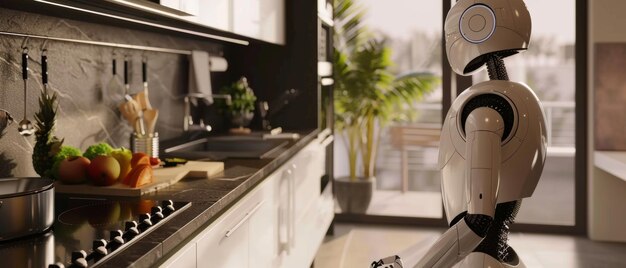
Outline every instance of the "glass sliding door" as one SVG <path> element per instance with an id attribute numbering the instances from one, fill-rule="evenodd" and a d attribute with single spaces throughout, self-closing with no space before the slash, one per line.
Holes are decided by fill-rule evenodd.
<path id="1" fill-rule="evenodd" d="M 438 145 L 442 114 L 442 89 L 439 83 L 432 91 L 413 103 L 410 112 L 392 115 L 396 119 L 380 128 L 380 139 L 377 148 L 378 156 L 375 166 L 376 183 L 371 203 L 366 213 L 367 215 L 439 219 L 443 218 L 443 212 L 440 188 L 440 175 L 437 165 Z M 397 77 L 419 73 L 429 73 L 441 78 L 442 68 L 442 3 L 437 1 L 396 0 L 390 1 L 368 0 L 353 0 L 364 7 L 363 23 L 373 34 L 386 40 L 389 46 L 393 65 L 391 72 Z M 335 177 L 345 176 L 348 172 L 346 155 L 345 140 L 338 140 L 335 147 Z"/>
<path id="2" fill-rule="evenodd" d="M 367 8 L 364 21 L 371 30 L 386 37 L 392 48 L 392 58 L 395 66 L 393 72 L 397 75 L 415 72 L 430 72 L 442 77 L 443 85 L 413 104 L 414 116 L 394 122 L 380 129 L 381 135 L 376 166 L 376 185 L 371 205 L 363 217 L 356 217 L 362 221 L 389 223 L 398 222 L 444 226 L 444 221 L 431 221 L 444 218 L 441 199 L 440 174 L 437 167 L 438 153 L 438 137 L 443 115 L 456 95 L 469 86 L 488 79 L 486 70 L 469 77 L 456 77 L 442 61 L 445 57 L 442 45 L 444 10 L 455 4 L 455 0 L 429 1 L 401 0 L 386 1 L 370 0 L 354 0 Z M 524 0 L 531 14 L 533 28 L 529 50 L 505 60 L 510 80 L 527 84 L 532 88 L 542 102 L 546 119 L 548 150 L 543 174 L 532 197 L 524 199 L 516 221 L 519 230 L 561 232 L 579 232 L 584 229 L 586 200 L 584 179 L 585 151 L 584 134 L 586 119 L 580 111 L 586 108 L 575 101 L 585 94 L 586 80 L 580 78 L 580 74 L 586 67 L 580 65 L 585 54 L 586 44 L 577 44 L 575 40 L 585 40 L 587 32 L 576 20 L 581 13 L 576 8 L 586 6 L 586 1 L 564 0 L 545 1 L 539 0 Z M 340 176 L 347 173 L 346 151 L 340 139 L 335 147 L 335 175 Z M 558 19 L 554 18 L 557 9 Z M 355 220 L 346 217 L 340 219 Z"/>

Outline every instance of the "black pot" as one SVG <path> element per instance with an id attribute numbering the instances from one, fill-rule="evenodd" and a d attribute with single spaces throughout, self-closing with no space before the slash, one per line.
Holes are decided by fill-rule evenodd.
<path id="1" fill-rule="evenodd" d="M 348 177 L 342 177 L 340 178 L 335 178 L 334 185 L 336 198 L 343 213 L 358 214 L 365 214 L 370 204 L 372 198 L 375 182 L 375 177 L 363 178 L 358 178 L 353 180 Z"/>

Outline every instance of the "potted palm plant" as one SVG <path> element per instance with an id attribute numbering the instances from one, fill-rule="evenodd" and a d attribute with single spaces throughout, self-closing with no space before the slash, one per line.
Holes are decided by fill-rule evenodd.
<path id="1" fill-rule="evenodd" d="M 416 73 L 396 78 L 391 71 L 390 49 L 385 40 L 378 39 L 364 28 L 360 20 L 366 12 L 352 0 L 337 0 L 335 4 L 334 68 L 335 88 L 335 122 L 337 133 L 341 134 L 347 146 L 349 169 L 349 177 L 335 178 L 335 191 L 338 202 L 344 213 L 365 213 L 369 205 L 373 193 L 375 178 L 375 164 L 380 133 L 386 123 L 409 111 L 413 103 L 432 90 L 440 80 L 432 74 Z"/>

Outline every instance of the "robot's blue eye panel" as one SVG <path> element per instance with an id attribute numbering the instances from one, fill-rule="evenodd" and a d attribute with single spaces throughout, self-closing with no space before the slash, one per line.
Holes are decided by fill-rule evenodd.
<path id="1" fill-rule="evenodd" d="M 511 132 L 515 123 L 515 108 L 503 97 L 499 95 L 495 94 L 481 94 L 473 98 L 466 103 L 462 110 L 460 119 L 461 121 L 461 128 L 463 132 L 463 135 L 465 135 L 465 123 L 468 117 L 473 110 L 483 107 L 487 107 L 492 109 L 498 112 L 504 121 L 504 130 L 502 138 L 503 143 L 512 133 Z"/>

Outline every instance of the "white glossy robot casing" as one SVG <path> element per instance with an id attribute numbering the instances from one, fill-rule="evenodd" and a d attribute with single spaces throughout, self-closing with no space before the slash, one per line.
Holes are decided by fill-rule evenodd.
<path id="1" fill-rule="evenodd" d="M 504 57 L 512 55 L 527 49 L 531 34 L 531 24 L 530 15 L 523 0 L 459 0 L 451 9 L 446 18 L 445 26 L 446 50 L 448 59 L 453 71 L 461 75 L 469 75 L 483 69 L 485 61 L 482 56 L 495 52 Z"/>
<path id="2" fill-rule="evenodd" d="M 502 140 L 500 178 L 497 196 L 497 203 L 512 201 L 531 196 L 537 184 L 542 172 L 546 155 L 546 144 L 547 138 L 543 110 L 537 97 L 531 89 L 523 84 L 509 81 L 491 80 L 474 85 L 459 95 L 449 110 L 442 128 L 439 157 L 439 167 L 442 172 L 442 193 L 447 219 L 449 223 L 459 214 L 468 210 L 467 201 L 468 184 L 465 173 L 466 157 L 465 135 L 461 126 L 461 112 L 468 101 L 482 94 L 496 94 L 507 100 L 514 110 L 514 121 L 509 135 Z"/>
<path id="3" fill-rule="evenodd" d="M 419 260 L 416 267 L 477 267 L 526 267 L 511 248 L 513 260 L 506 259 L 509 253 L 507 242 L 508 229 L 502 228 L 514 219 L 520 200 L 533 194 L 542 172 L 546 156 L 547 139 L 544 113 L 539 100 L 533 91 L 526 85 L 508 80 L 503 58 L 527 49 L 531 32 L 530 14 L 522 0 L 459 0 L 449 12 L 444 25 L 447 57 L 453 70 L 460 75 L 468 75 L 488 65 L 490 80 L 476 84 L 463 92 L 456 98 L 448 112 L 442 127 L 439 151 L 439 167 L 441 171 L 442 195 L 447 220 L 450 226 Z M 488 251 L 475 251 L 484 240 L 497 247 L 486 246 Z M 501 210 L 496 209 L 504 202 Z"/>

